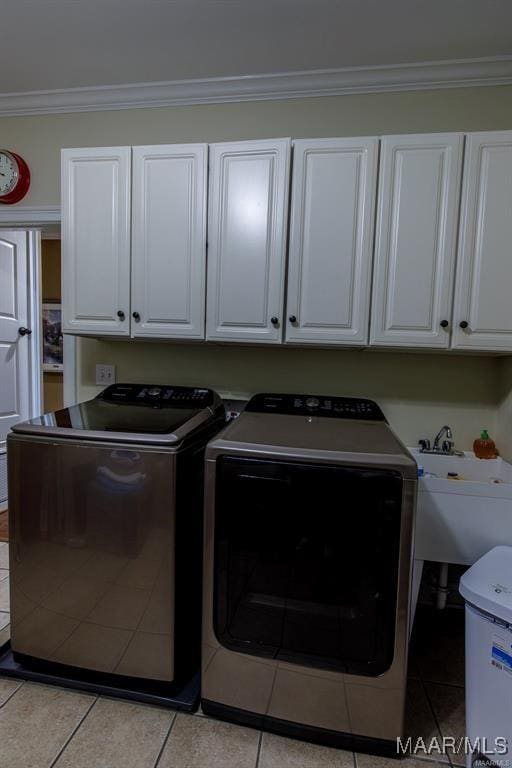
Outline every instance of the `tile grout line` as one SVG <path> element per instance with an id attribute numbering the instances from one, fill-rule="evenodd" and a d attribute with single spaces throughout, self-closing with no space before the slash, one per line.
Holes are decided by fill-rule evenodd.
<path id="1" fill-rule="evenodd" d="M 178 717 L 178 712 L 175 712 L 170 724 L 166 735 L 164 739 L 161 747 L 154 763 L 153 768 L 158 768 L 158 765 L 161 759 L 166 746 L 169 741 L 172 732 L 175 724 Z"/>
<path id="2" fill-rule="evenodd" d="M 260 731 L 259 736 L 257 752 L 255 764 L 255 768 L 259 768 L 260 758 L 262 746 L 263 733 L 264 732 Z"/>
<path id="3" fill-rule="evenodd" d="M 444 766 L 444 768 L 450 768 L 450 762 L 443 762 L 437 759 L 428 757 L 423 755 L 408 754 L 405 759 L 413 759 L 415 760 L 431 766 Z M 459 766 L 455 766 L 452 768 L 462 768 Z"/>
<path id="4" fill-rule="evenodd" d="M 417 679 L 426 684 L 435 685 L 437 686 L 453 688 L 461 690 L 465 690 L 465 685 L 443 681 L 433 680 L 426 679 L 422 677 L 417 678 L 410 678 L 413 679 Z"/>
<path id="5" fill-rule="evenodd" d="M 15 689 L 0 705 L 0 709 L 4 707 L 13 697 L 21 688 L 24 684 L 25 681 L 19 681 L 19 684 Z M 8 677 L 6 677 L 1 679 L 7 680 L 12 679 Z"/>
<path id="6" fill-rule="evenodd" d="M 53 768 L 57 763 L 67 747 L 70 743 L 83 723 L 85 721 L 92 709 L 96 704 L 99 698 L 98 696 L 95 696 L 93 701 L 72 731 L 59 751 L 56 756 L 49 765 L 49 768 Z"/>
<path id="7" fill-rule="evenodd" d="M 421 682 L 422 688 L 435 723 L 441 738 L 443 738 L 443 733 L 434 707 L 428 692 L 427 686 L 425 681 L 421 677 Z M 448 759 L 448 764 L 451 768 L 455 768 L 449 752 L 446 752 L 446 756 Z"/>
<path id="8" fill-rule="evenodd" d="M 428 676 L 423 673 L 421 666 L 421 662 L 418 660 L 416 660 L 416 664 L 418 671 L 417 675 L 412 674 L 408 674 L 408 679 L 420 680 L 424 684 L 439 685 L 448 687 L 453 688 L 465 689 L 465 681 L 461 683 L 450 682 L 452 681 L 430 679 Z"/>
<path id="9" fill-rule="evenodd" d="M 431 681 L 421 679 L 426 697 L 434 717 L 434 719 L 442 737 L 445 737 L 437 717 L 433 703 L 431 701 L 427 686 L 428 685 L 434 686 L 438 688 L 442 688 L 445 687 L 454 690 L 462 691 L 465 696 L 465 686 L 452 683 Z M 464 764 L 455 761 L 452 757 L 451 753 L 447 752 L 446 755 L 448 757 L 449 765 L 453 768 L 464 768 Z M 457 758 L 459 755 L 455 753 L 454 758 Z"/>

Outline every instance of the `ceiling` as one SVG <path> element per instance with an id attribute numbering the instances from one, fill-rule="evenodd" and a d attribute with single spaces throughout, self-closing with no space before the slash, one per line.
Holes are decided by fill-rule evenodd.
<path id="1" fill-rule="evenodd" d="M 2 0 L 2 41 L 0 47 L 0 94 L 94 86 L 290 72 L 312 70 L 512 55 L 512 0 Z"/>

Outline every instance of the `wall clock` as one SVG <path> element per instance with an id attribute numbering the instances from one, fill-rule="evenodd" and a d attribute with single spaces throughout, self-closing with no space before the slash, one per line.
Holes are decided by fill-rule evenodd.
<path id="1" fill-rule="evenodd" d="M 5 204 L 13 204 L 19 202 L 26 194 L 30 185 L 30 172 L 27 164 L 24 159 L 15 153 L 0 148 L 0 203 Z"/>

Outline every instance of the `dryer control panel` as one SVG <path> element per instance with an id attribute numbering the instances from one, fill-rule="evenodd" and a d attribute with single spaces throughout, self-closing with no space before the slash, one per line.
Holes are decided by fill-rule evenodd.
<path id="1" fill-rule="evenodd" d="M 212 390 L 205 388 L 197 388 L 166 385 L 136 384 L 125 384 L 119 383 L 110 386 L 98 395 L 98 399 L 107 402 L 134 405 L 148 405 L 159 407 L 177 408 L 182 407 L 199 409 L 212 405 L 214 401 L 214 394 Z"/>
<path id="2" fill-rule="evenodd" d="M 380 407 L 373 401 L 367 399 L 343 397 L 300 394 L 281 394 L 264 393 L 253 396 L 245 408 L 246 412 L 263 413 L 272 413 L 292 415 L 314 415 L 331 418 L 379 421 L 386 421 Z"/>

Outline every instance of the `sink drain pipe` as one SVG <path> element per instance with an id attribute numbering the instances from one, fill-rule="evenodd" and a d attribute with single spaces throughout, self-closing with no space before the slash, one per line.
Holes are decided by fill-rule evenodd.
<path id="1" fill-rule="evenodd" d="M 438 610 L 442 610 L 446 608 L 448 593 L 449 593 L 448 586 L 448 579 L 449 563 L 441 563 L 439 567 L 439 572 L 437 590 L 437 599 L 436 606 Z"/>

